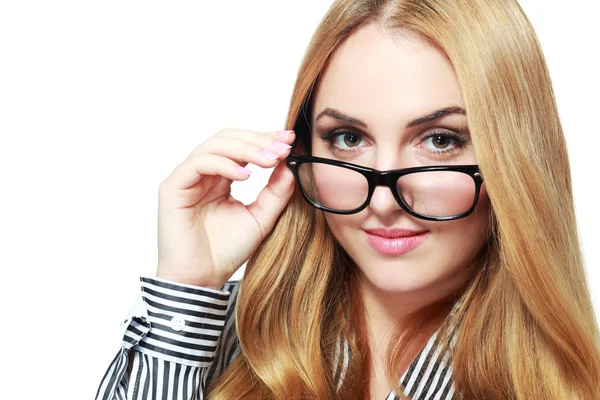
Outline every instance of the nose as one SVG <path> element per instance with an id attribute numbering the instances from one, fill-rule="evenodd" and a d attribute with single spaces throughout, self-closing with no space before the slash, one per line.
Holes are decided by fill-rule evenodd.
<path id="1" fill-rule="evenodd" d="M 374 189 L 373 195 L 370 202 L 370 207 L 376 215 L 383 216 L 388 215 L 393 212 L 401 208 L 396 200 L 389 187 L 383 186 L 379 186 Z"/>
<path id="2" fill-rule="evenodd" d="M 402 208 L 396 199 L 389 186 L 381 185 L 376 187 L 371 198 L 370 207 L 374 212 L 376 214 L 380 216 L 388 215 L 397 210 Z M 409 207 L 412 207 L 412 194 L 408 193 L 400 192 L 399 195 Z"/>
<path id="3" fill-rule="evenodd" d="M 379 180 L 378 184 L 375 188 L 372 195 L 369 206 L 376 215 L 383 216 L 388 215 L 398 210 L 402 210 L 401 206 L 396 199 L 393 191 L 398 191 L 397 182 L 393 181 L 389 174 Z M 385 148 L 381 149 L 389 152 L 383 154 L 379 154 L 378 161 L 375 168 L 382 171 L 402 168 L 406 166 L 401 165 L 397 154 L 390 150 L 393 148 Z M 398 196 L 403 199 L 405 203 L 412 207 L 412 194 L 401 192 Z"/>

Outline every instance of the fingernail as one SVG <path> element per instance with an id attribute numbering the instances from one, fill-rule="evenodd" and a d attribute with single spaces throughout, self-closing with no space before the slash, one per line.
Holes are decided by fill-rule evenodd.
<path id="1" fill-rule="evenodd" d="M 241 173 L 246 175 L 250 175 L 252 172 L 252 171 L 246 168 L 239 166 L 237 166 L 237 170 Z"/>
<path id="2" fill-rule="evenodd" d="M 283 131 L 278 131 L 278 135 L 280 138 L 284 138 L 285 137 L 291 133 L 295 131 L 291 130 L 285 130 Z"/>
<path id="3" fill-rule="evenodd" d="M 281 142 L 277 140 L 273 142 L 274 147 L 279 150 L 286 150 L 291 148 L 291 146 L 285 143 Z"/>
<path id="4" fill-rule="evenodd" d="M 278 158 L 279 156 L 276 154 L 266 150 L 261 150 L 261 154 L 265 157 L 273 160 Z"/>

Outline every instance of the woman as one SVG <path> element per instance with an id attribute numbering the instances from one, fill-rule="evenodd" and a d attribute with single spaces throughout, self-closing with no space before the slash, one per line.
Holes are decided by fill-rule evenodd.
<path id="1" fill-rule="evenodd" d="M 159 263 L 156 278 L 142 278 L 143 307 L 130 318 L 123 345 L 100 384 L 97 398 L 207 398 L 214 399 L 263 398 L 372 399 L 395 398 L 432 399 L 600 399 L 600 368 L 599 333 L 587 287 L 575 222 L 567 152 L 546 65 L 533 29 L 515 0 L 343 0 L 335 2 L 317 29 L 300 69 L 285 125 L 293 131 L 259 133 L 226 128 L 202 144 L 161 184 L 159 204 Z M 229 196 L 231 181 L 248 179 L 247 163 L 276 169 L 254 204 L 245 206 Z M 249 257 L 242 283 L 226 282 Z"/>

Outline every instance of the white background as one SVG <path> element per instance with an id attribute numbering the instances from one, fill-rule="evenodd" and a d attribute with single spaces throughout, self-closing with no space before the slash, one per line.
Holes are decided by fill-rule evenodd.
<path id="1" fill-rule="evenodd" d="M 0 265 L 4 271 L 0 296 L 2 307 L 3 380 L 0 398 L 8 398 L 4 390 L 19 398 L 47 397 L 69 399 L 93 398 L 106 367 L 119 349 L 123 328 L 119 324 L 139 294 L 138 275 L 153 275 L 156 267 L 156 225 L 158 185 L 197 145 L 224 127 L 235 127 L 262 131 L 282 129 L 298 66 L 312 33 L 332 1 L 319 0 L 187 1 L 12 1 L 0 4 Z M 600 85 L 597 41 L 600 37 L 597 21 L 598 1 L 558 1 L 524 0 L 520 1 L 536 29 L 547 57 L 571 158 L 577 218 L 597 313 L 600 309 L 600 247 L 595 242 L 600 221 L 598 207 L 598 113 Z M 234 186 L 234 194 L 246 203 L 254 199 L 270 170 Z"/>

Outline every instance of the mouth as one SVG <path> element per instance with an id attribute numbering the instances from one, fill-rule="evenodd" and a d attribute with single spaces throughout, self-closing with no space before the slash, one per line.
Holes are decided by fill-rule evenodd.
<path id="1" fill-rule="evenodd" d="M 364 231 L 369 245 L 378 253 L 384 255 L 399 255 L 404 254 L 418 247 L 429 235 L 430 231 L 417 231 L 401 229 L 388 230 L 382 229 L 365 229 Z"/>

